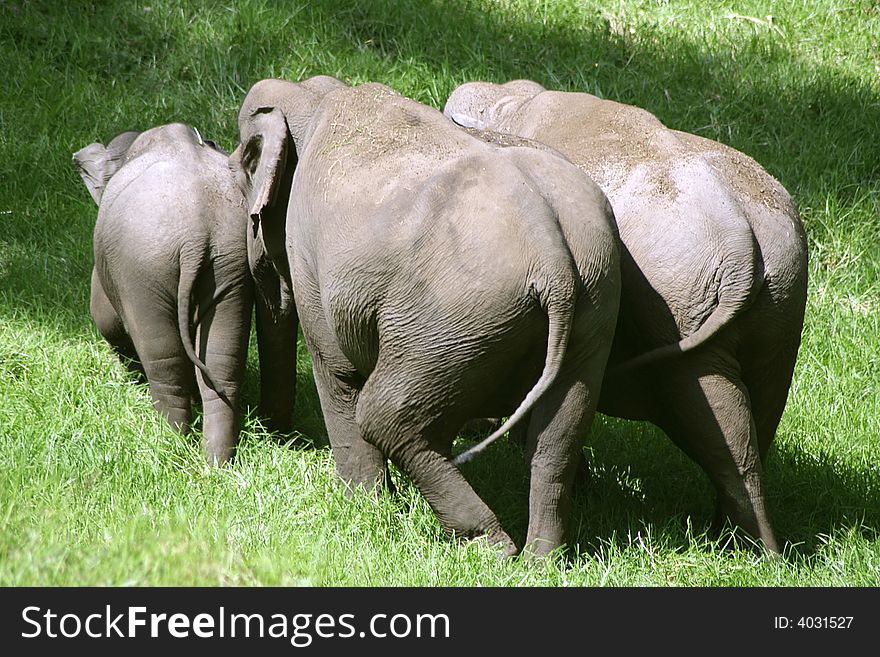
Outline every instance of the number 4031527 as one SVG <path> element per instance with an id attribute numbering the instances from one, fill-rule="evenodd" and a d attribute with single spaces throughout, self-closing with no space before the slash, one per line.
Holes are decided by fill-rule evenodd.
<path id="1" fill-rule="evenodd" d="M 796 618 L 791 618 L 782 616 L 774 617 L 774 629 L 849 629 L 853 620 L 854 616 L 803 616 Z"/>

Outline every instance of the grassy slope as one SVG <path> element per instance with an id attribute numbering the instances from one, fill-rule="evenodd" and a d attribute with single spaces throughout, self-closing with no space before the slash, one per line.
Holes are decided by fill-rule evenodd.
<path id="1" fill-rule="evenodd" d="M 0 568 L 0 584 L 633 585 L 877 585 L 880 568 L 880 361 L 880 82 L 880 9 L 876 1 L 811 0 L 772 14 L 772 2 L 621 1 L 455 0 L 298 3 L 231 3 L 107 2 L 0 2 L 0 57 L 6 69 L 0 101 Z M 582 90 L 646 107 L 671 126 L 725 142 L 755 157 L 786 185 L 801 207 L 811 246 L 811 283 L 804 342 L 789 405 L 767 465 L 770 513 L 789 554 L 784 562 L 765 563 L 747 552 L 726 553 L 704 534 L 712 509 L 711 489 L 701 472 L 652 427 L 599 417 L 590 444 L 595 478 L 577 497 L 573 523 L 580 551 L 571 561 L 528 566 L 515 561 L 501 564 L 480 544 L 460 546 L 445 539 L 426 504 L 406 483 L 393 499 L 346 498 L 334 476 L 329 450 L 288 449 L 249 419 L 236 464 L 220 471 L 205 470 L 195 444 L 178 438 L 154 416 L 145 389 L 131 384 L 94 331 L 87 313 L 93 205 L 70 165 L 70 153 L 93 140 L 107 141 L 118 132 L 181 120 L 229 148 L 235 144 L 237 107 L 247 88 L 260 77 L 301 77 L 322 72 L 351 82 L 380 81 L 438 108 L 453 87 L 469 79 L 531 78 L 553 88 Z M 468 469 L 468 475 L 517 538 L 525 532 L 525 469 L 521 454 L 501 443 Z M 298 446 L 321 440 L 322 426 L 306 360 L 300 370 Z M 256 400 L 255 360 L 251 359 L 248 400 Z"/>

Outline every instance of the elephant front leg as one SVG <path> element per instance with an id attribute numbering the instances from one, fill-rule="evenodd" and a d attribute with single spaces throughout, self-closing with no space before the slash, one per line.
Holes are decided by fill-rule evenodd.
<path id="1" fill-rule="evenodd" d="M 297 337 L 298 319 L 294 309 L 286 317 L 278 318 L 273 317 L 261 295 L 257 293 L 255 307 L 256 326 L 260 368 L 260 408 L 269 430 L 287 434 L 291 432 L 296 390 Z"/>

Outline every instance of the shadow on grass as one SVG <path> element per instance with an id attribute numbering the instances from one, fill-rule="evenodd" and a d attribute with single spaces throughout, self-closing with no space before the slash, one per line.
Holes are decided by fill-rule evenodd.
<path id="1" fill-rule="evenodd" d="M 693 549 L 694 539 L 705 533 L 711 539 L 718 535 L 711 530 L 716 492 L 701 469 L 674 446 L 664 434 L 650 424 L 597 416 L 596 429 L 587 449 L 590 475 L 576 483 L 570 523 L 570 544 L 578 546 L 581 554 L 598 556 L 611 544 L 622 550 L 647 538 L 666 549 L 685 551 Z M 769 516 L 782 548 L 810 558 L 823 545 L 824 537 L 851 530 L 868 542 L 880 539 L 880 479 L 827 457 L 819 458 L 800 450 L 771 448 L 764 477 Z M 518 545 L 524 544 L 528 522 L 528 473 L 524 454 L 520 448 L 504 441 L 462 469 Z"/>
<path id="2" fill-rule="evenodd" d="M 277 444 L 289 446 L 294 449 L 328 447 L 326 428 L 317 398 L 317 392 L 313 377 L 308 373 L 297 373 L 297 395 L 294 412 L 293 428 L 292 433 L 286 434 L 277 432 L 267 433 L 268 438 Z M 264 418 L 260 414 L 259 398 L 260 394 L 260 380 L 258 363 L 249 361 L 247 369 L 241 401 L 242 405 L 242 417 L 253 416 L 263 422 Z"/>
<path id="3" fill-rule="evenodd" d="M 876 469 L 871 470 L 871 477 L 864 471 L 825 454 L 818 457 L 805 451 L 788 448 L 771 451 L 765 479 L 768 483 L 770 510 L 780 536 L 802 554 L 813 554 L 823 543 L 823 538 L 842 529 L 851 529 L 868 541 L 876 541 L 880 536 L 880 484 Z"/>

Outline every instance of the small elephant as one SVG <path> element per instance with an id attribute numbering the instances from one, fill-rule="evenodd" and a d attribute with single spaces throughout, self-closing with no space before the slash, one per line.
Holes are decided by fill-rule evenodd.
<path id="1" fill-rule="evenodd" d="M 91 314 L 98 330 L 121 358 L 146 375 L 154 405 L 181 434 L 190 432 L 191 400 L 198 390 L 203 408 L 203 447 L 208 463 L 221 464 L 231 458 L 238 440 L 240 392 L 244 376 L 253 303 L 253 283 L 249 271 L 246 233 L 248 220 L 243 197 L 228 166 L 228 155 L 188 126 L 173 123 L 142 132 L 125 132 L 105 146 L 96 142 L 74 153 L 73 159 L 86 186 L 99 208 L 93 239 L 94 261 L 91 285 Z M 293 401 L 278 402 L 282 392 L 267 390 L 274 426 L 286 427 Z M 264 329 L 258 336 L 262 353 L 278 339 L 271 332 L 288 329 L 274 327 L 265 305 L 256 314 Z M 282 394 L 292 396 L 292 388 Z"/>
<path id="2" fill-rule="evenodd" d="M 619 318 L 598 410 L 613 416 L 653 422 L 706 471 L 718 491 L 717 521 L 729 520 L 760 540 L 770 552 L 779 549 L 766 513 L 761 466 L 783 413 L 801 339 L 807 288 L 807 244 L 798 213 L 787 191 L 751 158 L 720 143 L 667 128 L 648 111 L 585 94 L 548 91 L 534 81 L 519 80 L 500 85 L 477 81 L 460 86 L 449 96 L 443 114 L 468 129 L 489 130 L 537 140 L 563 153 L 599 184 L 612 203 L 622 242 L 622 288 Z"/>
<path id="3" fill-rule="evenodd" d="M 500 149 L 471 137 L 448 122 L 440 112 L 403 97 L 379 83 L 352 87 L 325 75 L 299 82 L 261 80 L 249 90 L 239 113 L 240 145 L 230 159 L 246 192 L 250 215 L 277 278 L 278 299 L 295 305 L 308 349 L 338 474 L 352 484 L 370 488 L 385 481 L 387 456 L 417 485 L 447 531 L 464 538 L 484 535 L 512 555 L 518 548 L 456 467 L 475 451 L 449 459 L 457 431 L 467 419 L 490 414 L 511 415 L 490 442 L 531 410 L 528 439 L 531 450 L 530 514 L 526 544 L 530 554 L 544 554 L 562 545 L 580 442 L 590 427 L 616 320 L 619 295 L 618 235 L 607 198 L 573 165 L 557 155 L 528 148 Z"/>

